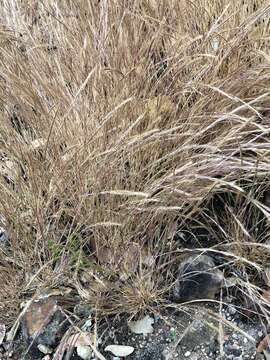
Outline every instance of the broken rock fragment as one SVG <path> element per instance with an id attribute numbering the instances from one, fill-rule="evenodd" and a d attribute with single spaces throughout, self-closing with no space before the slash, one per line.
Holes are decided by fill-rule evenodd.
<path id="1" fill-rule="evenodd" d="M 48 347 L 47 348 L 55 347 L 67 329 L 69 324 L 66 317 L 63 312 L 58 298 L 54 296 L 42 298 L 32 301 L 25 313 L 22 320 L 22 334 L 29 347 L 29 351 L 33 358 L 38 358 L 40 354 L 40 348 Z"/>
<path id="2" fill-rule="evenodd" d="M 139 320 L 135 321 L 130 321 L 128 324 L 128 326 L 133 333 L 137 334 L 141 334 L 146 335 L 152 333 L 154 329 L 153 328 L 154 319 L 148 315 L 143 318 Z"/>
<path id="3" fill-rule="evenodd" d="M 214 262 L 212 258 L 206 255 L 191 255 L 179 265 L 178 274 L 173 292 L 174 300 L 179 302 L 183 302 L 202 299 L 213 299 L 222 286 L 223 280 L 223 275 L 221 271 L 215 267 Z"/>

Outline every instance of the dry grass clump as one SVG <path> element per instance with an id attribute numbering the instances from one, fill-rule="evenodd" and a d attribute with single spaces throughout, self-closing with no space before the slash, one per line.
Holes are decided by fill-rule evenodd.
<path id="1" fill-rule="evenodd" d="M 269 132 L 270 118 L 269 1 L 256 0 L 142 1 L 33 1 L 1 1 L 0 20 L 0 98 L 1 120 L 0 125 L 1 185 L 0 212 L 10 238 L 10 245 L 1 250 L 0 286 L 9 288 L 10 283 L 3 283 L 8 266 L 21 276 L 20 284 L 13 289 L 12 296 L 19 302 L 26 294 L 40 288 L 66 286 L 76 289 L 82 299 L 95 305 L 102 312 L 134 312 L 164 302 L 173 283 L 173 270 L 179 261 L 177 232 L 182 231 L 191 238 L 200 239 L 199 248 L 208 248 L 210 238 L 215 250 L 225 252 L 243 270 L 253 266 L 258 274 L 262 257 L 268 249 L 257 246 L 259 242 L 268 245 L 269 208 L 264 199 L 269 193 L 270 149 Z M 255 233 L 255 217 L 264 225 Z"/>

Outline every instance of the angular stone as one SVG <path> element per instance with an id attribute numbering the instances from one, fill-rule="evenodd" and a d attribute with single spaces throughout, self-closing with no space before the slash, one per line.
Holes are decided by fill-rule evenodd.
<path id="1" fill-rule="evenodd" d="M 193 351 L 195 347 L 199 345 L 199 346 L 209 344 L 206 346 L 212 350 L 216 350 L 216 340 L 218 336 L 218 324 L 216 323 L 211 325 L 212 319 L 207 317 L 207 313 L 203 313 L 198 315 L 198 319 L 194 320 L 181 342 L 182 346 L 187 348 L 189 351 Z"/>
<path id="2" fill-rule="evenodd" d="M 37 358 L 40 354 L 38 350 L 38 346 L 43 345 L 46 347 L 54 347 L 61 338 L 69 325 L 65 316 L 61 310 L 61 306 L 59 304 L 59 299 L 54 296 L 39 299 L 32 302 L 24 315 L 22 321 L 22 334 L 29 347 L 29 351 L 33 358 Z"/>
<path id="3" fill-rule="evenodd" d="M 213 299 L 215 295 L 219 290 L 222 284 L 223 280 L 223 275 L 221 271 L 215 268 L 214 262 L 212 258 L 206 255 L 192 255 L 180 264 L 178 271 L 178 276 L 173 292 L 174 300 L 179 302 L 183 302 L 201 299 Z"/>

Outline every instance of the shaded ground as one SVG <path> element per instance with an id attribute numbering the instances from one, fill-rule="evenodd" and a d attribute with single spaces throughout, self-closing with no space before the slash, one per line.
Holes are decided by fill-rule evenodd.
<path id="1" fill-rule="evenodd" d="M 203 310 L 198 310 L 192 315 L 182 312 L 178 313 L 176 312 L 168 314 L 162 319 L 156 318 L 153 334 L 146 336 L 132 334 L 126 325 L 113 330 L 107 342 L 123 344 L 134 346 L 135 350 L 133 354 L 128 357 L 130 359 L 143 360 L 161 359 L 159 360 L 180 359 L 204 360 L 217 359 L 259 359 L 260 355 L 256 353 L 256 344 L 266 331 L 258 317 L 251 319 L 239 316 L 236 312 L 233 306 L 226 311 L 222 311 L 222 317 L 229 321 L 228 325 L 224 325 L 213 318 Z M 107 359 L 114 359 L 114 356 L 108 356 Z M 223 348 L 223 354 L 219 353 L 221 348 Z"/>
<path id="2" fill-rule="evenodd" d="M 168 310 L 164 316 L 154 316 L 153 333 L 146 335 L 139 335 L 132 333 L 128 326 L 126 321 L 114 319 L 101 324 L 98 331 L 100 337 L 99 344 L 99 350 L 107 360 L 117 360 L 118 358 L 108 352 L 104 351 L 105 347 L 110 344 L 128 345 L 134 347 L 134 352 L 126 358 L 133 360 L 165 360 L 176 359 L 207 360 L 213 359 L 228 360 L 265 359 L 261 354 L 256 353 L 256 346 L 261 338 L 263 338 L 267 330 L 259 316 L 247 317 L 240 314 L 233 305 L 225 307 L 221 310 L 220 317 L 221 321 L 217 320 L 216 313 L 219 309 L 215 306 L 209 306 L 198 308 L 189 309 L 188 312 L 174 309 Z M 4 343 L 1 349 L 1 354 L 0 359 L 33 359 L 33 355 L 29 354 L 23 357 L 26 348 L 21 337 L 16 342 L 8 348 L 8 343 Z M 79 360 L 80 358 L 75 349 L 70 359 Z M 44 359 L 44 354 L 36 352 L 36 359 Z M 54 356 L 47 356 L 46 360 L 52 359 Z M 92 354 L 92 359 L 99 359 Z"/>

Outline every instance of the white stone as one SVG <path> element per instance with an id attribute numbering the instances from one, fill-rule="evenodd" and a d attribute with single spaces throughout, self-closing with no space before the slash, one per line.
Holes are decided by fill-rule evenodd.
<path id="1" fill-rule="evenodd" d="M 46 355 L 46 354 L 50 354 L 54 351 L 52 349 L 47 346 L 42 344 L 38 344 L 37 347 L 39 351 Z"/>
<path id="2" fill-rule="evenodd" d="M 125 357 L 129 355 L 135 351 L 134 347 L 122 345 L 108 345 L 105 349 L 105 351 L 109 351 L 110 352 L 114 355 L 118 357 Z"/>
<path id="3" fill-rule="evenodd" d="M 148 315 L 143 318 L 139 320 L 135 321 L 130 321 L 128 324 L 129 327 L 132 332 L 136 334 L 141 334 L 146 335 L 152 333 L 154 329 L 153 330 L 154 319 Z"/>
<path id="4" fill-rule="evenodd" d="M 77 352 L 78 356 L 84 360 L 90 360 L 92 356 L 92 349 L 88 346 L 78 346 L 77 348 Z"/>

